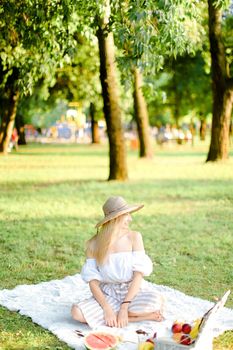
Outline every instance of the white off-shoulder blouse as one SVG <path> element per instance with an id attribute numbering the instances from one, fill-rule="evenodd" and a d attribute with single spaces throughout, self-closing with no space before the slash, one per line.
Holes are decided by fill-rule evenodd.
<path id="1" fill-rule="evenodd" d="M 98 266 L 95 259 L 91 258 L 86 259 L 86 261 L 81 271 L 81 276 L 85 282 L 89 282 L 94 279 L 105 283 L 117 283 L 128 282 L 132 280 L 134 271 L 140 272 L 145 276 L 149 276 L 153 269 L 152 261 L 151 260 L 144 250 L 140 251 L 129 251 L 113 253 L 109 254 L 107 262 L 102 265 Z"/>

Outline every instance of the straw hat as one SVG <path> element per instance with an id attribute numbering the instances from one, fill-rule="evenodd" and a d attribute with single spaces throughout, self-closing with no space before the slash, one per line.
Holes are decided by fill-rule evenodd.
<path id="1" fill-rule="evenodd" d="M 107 199 L 102 208 L 105 216 L 101 221 L 96 224 L 97 228 L 111 220 L 116 218 L 123 214 L 130 213 L 137 211 L 143 207 L 144 205 L 135 204 L 129 205 L 125 200 L 125 199 L 119 196 L 115 196 L 117 197 L 111 197 Z"/>

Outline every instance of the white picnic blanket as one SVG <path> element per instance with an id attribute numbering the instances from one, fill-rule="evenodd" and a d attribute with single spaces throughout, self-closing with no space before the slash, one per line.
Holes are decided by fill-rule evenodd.
<path id="1" fill-rule="evenodd" d="M 68 276 L 60 280 L 54 280 L 33 285 L 20 285 L 11 290 L 5 289 L 0 291 L 0 304 L 12 311 L 17 311 L 21 314 L 29 317 L 36 323 L 55 334 L 58 338 L 67 343 L 72 349 L 81 350 L 85 349 L 83 342 L 83 338 L 77 334 L 77 330 L 82 331 L 85 335 L 90 329 L 88 326 L 72 320 L 70 313 L 71 305 L 90 295 L 90 291 L 88 285 L 84 283 L 79 274 Z M 202 316 L 214 303 L 198 298 L 192 297 L 171 288 L 165 286 L 152 284 L 153 288 L 164 295 L 166 299 L 165 321 L 159 322 L 146 321 L 138 323 L 130 323 L 126 328 L 122 329 L 103 327 L 101 329 L 107 330 L 123 337 L 124 342 L 118 346 L 119 350 L 137 350 L 137 341 L 143 336 L 139 336 L 135 331 L 139 329 L 147 332 L 150 336 L 157 332 L 157 337 L 164 337 L 169 336 L 171 325 L 174 320 L 178 319 L 190 322 Z M 217 317 L 213 330 L 216 337 L 227 330 L 233 330 L 233 309 L 223 308 Z"/>

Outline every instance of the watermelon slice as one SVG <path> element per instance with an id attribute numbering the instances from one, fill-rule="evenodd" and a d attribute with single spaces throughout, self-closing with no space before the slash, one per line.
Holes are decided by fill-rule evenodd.
<path id="1" fill-rule="evenodd" d="M 108 350 L 113 349 L 115 348 L 119 341 L 119 337 L 113 335 L 105 332 L 90 332 L 89 334 L 85 336 L 84 341 L 84 343 L 87 349 L 90 350 Z"/>

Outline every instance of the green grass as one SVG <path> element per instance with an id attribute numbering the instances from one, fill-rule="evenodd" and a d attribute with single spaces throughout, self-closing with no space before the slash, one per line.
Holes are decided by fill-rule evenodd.
<path id="1" fill-rule="evenodd" d="M 94 225 L 102 216 L 101 206 L 109 195 L 123 195 L 129 202 L 144 203 L 145 208 L 133 216 L 132 228 L 142 232 L 145 246 L 154 263 L 154 271 L 149 281 L 176 288 L 190 295 L 212 300 L 216 296 L 221 296 L 227 289 L 232 288 L 233 274 L 233 256 L 232 252 L 233 240 L 233 160 L 216 164 L 205 164 L 206 154 L 208 150 L 207 144 L 197 144 L 193 149 L 190 145 L 159 148 L 155 145 L 155 155 L 153 160 L 139 160 L 135 151 L 128 151 L 128 164 L 130 180 L 126 182 L 104 181 L 108 176 L 108 148 L 103 145 L 32 145 L 21 147 L 19 152 L 0 158 L 0 288 L 12 288 L 19 284 L 27 284 L 56 279 L 79 272 L 84 260 L 84 243 L 94 232 Z M 55 336 L 32 323 L 30 319 L 0 307 L 0 350 L 17 349 L 31 350 L 36 349 L 70 349 L 65 344 L 57 340 Z M 227 332 L 215 340 L 214 349 L 233 350 L 233 332 Z M 227 303 L 227 307 L 233 307 L 233 293 Z"/>

